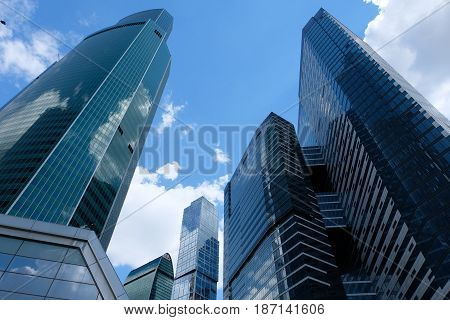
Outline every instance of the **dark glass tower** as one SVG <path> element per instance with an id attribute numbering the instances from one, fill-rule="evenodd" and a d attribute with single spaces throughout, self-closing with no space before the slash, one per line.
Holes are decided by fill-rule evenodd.
<path id="1" fill-rule="evenodd" d="M 170 300 L 171 296 L 174 278 L 174 274 L 171 256 L 167 253 L 162 256 L 138 268 L 131 271 L 128 275 L 125 281 L 124 286 L 130 300 Z"/>
<path id="2" fill-rule="evenodd" d="M 321 196 L 323 205 L 339 207 L 341 211 L 341 227 L 351 236 L 347 251 L 353 251 L 355 264 L 343 272 L 344 287 L 350 284 L 348 293 L 353 294 L 357 280 L 371 285 L 370 292 L 379 298 L 388 299 L 440 299 L 449 298 L 450 284 L 450 122 L 441 114 L 371 48 L 322 8 L 308 23 L 303 30 L 300 82 L 299 138 L 302 146 L 316 146 L 316 150 L 305 148 L 309 154 L 320 154 L 334 194 L 334 201 Z"/>
<path id="3" fill-rule="evenodd" d="M 140 154 L 169 73 L 171 58 L 166 42 L 172 27 L 172 17 L 164 10 L 150 10 L 131 15 L 121 20 L 115 25 L 101 30 L 87 37 L 74 49 L 39 76 L 0 110 L 0 213 L 61 224 L 86 227 L 95 231 L 106 249 L 109 242 Z"/>
<path id="4" fill-rule="evenodd" d="M 336 299 L 345 297 L 332 249 L 318 205 L 308 170 L 299 145 L 293 125 L 272 112 L 257 130 L 233 176 L 225 188 L 224 215 L 225 222 L 224 237 L 224 299 Z"/>
<path id="5" fill-rule="evenodd" d="M 215 206 L 202 196 L 193 202 L 184 211 L 180 241 L 180 246 L 175 280 L 172 295 L 172 300 L 215 300 L 217 296 L 218 266 L 219 262 L 218 223 L 218 218 Z"/>

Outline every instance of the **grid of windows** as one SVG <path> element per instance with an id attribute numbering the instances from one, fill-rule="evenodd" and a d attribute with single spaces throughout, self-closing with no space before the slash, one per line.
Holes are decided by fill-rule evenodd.
<path id="1" fill-rule="evenodd" d="M 332 183 L 342 200 L 343 211 L 357 245 L 356 251 L 363 264 L 364 271 L 374 283 L 376 294 L 381 298 L 404 299 L 437 299 L 448 298 L 450 287 L 449 211 L 450 203 L 450 122 L 441 114 L 371 48 L 322 8 L 308 23 L 303 31 L 300 83 L 299 138 L 303 147 L 314 143 L 322 147 L 324 159 Z"/>
<path id="2" fill-rule="evenodd" d="M 312 187 L 305 161 L 302 155 L 293 125 L 275 114 L 271 113 L 257 130 L 232 178 L 225 189 L 224 270 L 225 299 L 305 299 L 338 298 L 344 295 L 336 264 Z"/>
<path id="3" fill-rule="evenodd" d="M 194 300 L 214 300 L 217 296 L 218 266 L 219 260 L 218 225 L 218 219 L 215 206 L 202 197 L 195 201 L 187 208 L 184 211 L 180 241 L 180 247 L 175 281 L 172 295 L 172 299 L 185 300 L 189 299 Z"/>
<path id="4" fill-rule="evenodd" d="M 130 272 L 125 281 L 124 286 L 130 300 L 170 300 L 172 291 L 174 276 L 172 262 L 171 258 L 169 254 L 166 254 Z"/>
<path id="5" fill-rule="evenodd" d="M 79 249 L 70 247 L 8 237 L 0 235 L 0 299 L 76 299 L 102 299 L 100 295 L 92 276 Z"/>
<path id="6" fill-rule="evenodd" d="M 0 212 L 8 214 L 56 223 L 87 227 L 95 231 L 102 241 L 103 246 L 107 247 L 137 162 L 167 79 L 171 60 L 166 41 L 171 29 L 172 17 L 164 10 L 150 10 L 125 18 L 114 27 L 105 29 L 86 38 L 70 53 L 51 67 L 0 110 L 0 131 L 5 138 L 0 143 Z"/>

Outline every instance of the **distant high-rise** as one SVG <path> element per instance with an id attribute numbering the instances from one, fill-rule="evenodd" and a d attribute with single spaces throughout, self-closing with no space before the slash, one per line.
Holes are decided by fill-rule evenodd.
<path id="1" fill-rule="evenodd" d="M 449 299 L 450 286 L 450 122 L 439 112 L 371 48 L 322 8 L 307 24 L 303 30 L 299 96 L 300 100 L 298 133 L 301 145 L 312 167 L 329 180 L 331 190 L 317 195 L 323 216 L 341 227 L 329 232 L 334 244 L 345 288 L 349 298 L 369 295 L 373 298 L 392 299 Z M 340 242 L 345 238 L 333 236 L 336 231 L 350 236 L 345 247 Z M 360 292 L 357 283 L 365 283 L 367 292 Z M 348 265 L 350 253 L 355 264 Z"/>
<path id="2" fill-rule="evenodd" d="M 175 280 L 172 295 L 172 300 L 215 300 L 217 296 L 218 266 L 219 262 L 218 223 L 218 218 L 215 206 L 203 197 L 191 202 L 191 205 L 184 210 L 180 240 L 180 246 Z"/>
<path id="3" fill-rule="evenodd" d="M 130 300 L 170 300 L 173 286 L 174 276 L 172 261 L 171 256 L 167 253 L 162 256 L 138 268 L 131 271 L 128 275 L 125 281 L 124 286 Z"/>
<path id="4" fill-rule="evenodd" d="M 60 224 L 86 227 L 96 232 L 104 248 L 108 246 L 126 194 L 169 73 L 171 58 L 166 42 L 172 27 L 172 17 L 164 10 L 150 10 L 131 15 L 121 20 L 117 24 L 94 33 L 87 37 L 63 58 L 56 62 L 32 82 L 0 110 L 0 213 Z"/>
<path id="5" fill-rule="evenodd" d="M 224 213 L 225 224 L 224 235 L 224 299 L 336 299 L 345 297 L 332 249 L 312 186 L 308 169 L 303 158 L 293 125 L 272 112 L 257 130 L 232 178 L 225 188 Z"/>

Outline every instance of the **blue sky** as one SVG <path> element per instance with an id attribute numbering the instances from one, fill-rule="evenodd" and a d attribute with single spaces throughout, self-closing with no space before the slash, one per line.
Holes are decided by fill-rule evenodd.
<path id="1" fill-rule="evenodd" d="M 141 161 L 141 175 L 134 180 L 122 212 L 124 216 L 164 192 L 164 196 L 152 202 L 127 222 L 118 226 L 108 252 L 122 280 L 131 268 L 168 251 L 176 258 L 178 235 L 183 208 L 196 197 L 204 194 L 217 205 L 220 219 L 223 215 L 222 194 L 224 185 L 239 161 L 248 140 L 242 140 L 239 135 L 228 140 L 220 130 L 217 139 L 205 139 L 201 149 L 198 139 L 203 128 L 217 132 L 218 126 L 236 127 L 242 128 L 258 125 L 272 111 L 297 124 L 297 99 L 300 60 L 301 29 L 320 7 L 325 8 L 354 32 L 375 46 L 387 41 L 386 35 L 394 36 L 417 20 L 427 8 L 422 8 L 420 1 L 396 1 L 395 5 L 388 0 L 351 0 L 341 1 L 289 0 L 165 1 L 112 0 L 106 1 L 0 0 L 0 8 L 3 2 L 29 17 L 31 21 L 19 20 L 12 13 L 0 18 L 7 20 L 9 31 L 0 27 L 0 60 L 0 105 L 4 104 L 29 82 L 37 72 L 61 56 L 85 36 L 101 28 L 112 25 L 125 16 L 138 11 L 155 8 L 165 8 L 174 16 L 174 28 L 168 42 L 172 57 L 172 68 L 161 106 L 153 122 L 155 128 L 167 127 L 160 132 L 153 133 L 147 143 L 147 152 Z M 427 79 L 420 58 L 426 56 L 428 44 L 420 51 L 419 39 L 425 39 L 418 28 L 417 35 L 403 39 L 382 55 L 437 105 L 450 101 L 450 79 L 447 72 L 439 78 Z M 192 138 L 188 135 L 178 135 L 181 148 L 172 142 L 176 129 L 192 127 Z M 176 154 L 180 149 L 194 152 L 196 161 Z M 428 89 L 426 83 L 444 83 L 439 91 Z M 212 167 L 211 173 L 198 168 L 203 161 Z M 415 55 L 399 54 L 395 50 L 411 49 Z M 49 31 L 55 38 L 45 36 L 37 26 Z M 434 39 L 436 45 L 447 41 Z M 448 115 L 448 109 L 440 107 L 441 111 Z M 33 35 L 41 40 L 33 43 Z M 447 48 L 442 48 L 443 54 L 448 52 Z M 177 184 L 174 190 L 168 189 Z"/>

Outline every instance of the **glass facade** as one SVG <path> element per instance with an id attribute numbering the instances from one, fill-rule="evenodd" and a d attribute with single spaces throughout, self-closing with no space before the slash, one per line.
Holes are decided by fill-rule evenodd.
<path id="1" fill-rule="evenodd" d="M 272 112 L 257 130 L 225 190 L 224 213 L 224 298 L 236 300 L 247 299 L 335 299 L 344 297 L 344 292 L 333 253 L 312 185 L 309 172 L 300 148 L 293 125 Z"/>
<path id="2" fill-rule="evenodd" d="M 41 300 L 45 299 L 84 300 L 121 299 L 128 298 L 114 270 L 93 231 L 46 223 L 34 225 L 32 220 L 15 217 L 8 217 L 3 215 L 0 219 L 0 300 Z"/>
<path id="3" fill-rule="evenodd" d="M 177 300 L 215 300 L 217 296 L 218 266 L 219 262 L 218 223 L 218 218 L 215 206 L 203 197 L 192 202 L 184 211 L 180 241 L 180 246 L 175 280 L 172 295 L 172 299 Z"/>
<path id="4" fill-rule="evenodd" d="M 362 289 L 373 298 L 390 299 L 448 299 L 450 290 L 450 173 L 450 122 L 439 112 L 371 48 L 322 8 L 308 23 L 303 30 L 299 96 L 300 101 L 298 135 L 302 147 L 318 146 L 332 188 L 331 192 L 336 197 L 338 204 L 328 212 L 330 220 L 339 218 L 351 236 L 353 259 L 358 261 L 359 265 L 346 268 L 342 276 L 347 293 L 359 295 Z M 334 206 L 322 196 L 324 206 Z"/>
<path id="5" fill-rule="evenodd" d="M 130 272 L 125 281 L 124 286 L 130 300 L 170 300 L 173 286 L 174 276 L 172 261 L 171 256 L 167 253 L 162 256 Z"/>
<path id="6" fill-rule="evenodd" d="M 138 13 L 123 19 L 113 26 L 99 31 L 87 37 L 73 50 L 38 77 L 0 110 L 0 213 L 61 224 L 87 227 L 96 232 L 105 248 L 108 246 L 116 222 L 169 73 L 171 58 L 166 42 L 172 27 L 172 17 L 164 10 L 151 10 Z"/>

